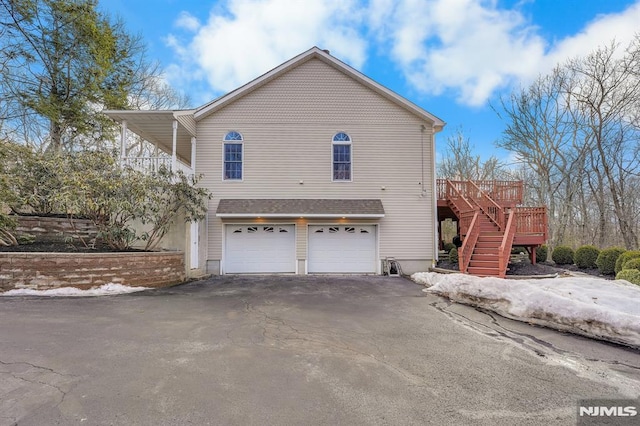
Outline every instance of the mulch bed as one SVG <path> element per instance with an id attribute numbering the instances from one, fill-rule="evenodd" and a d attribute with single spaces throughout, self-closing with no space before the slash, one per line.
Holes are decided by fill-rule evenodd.
<path id="1" fill-rule="evenodd" d="M 116 250 L 105 244 L 98 243 L 93 247 L 85 247 L 82 243 L 77 241 L 71 242 L 47 241 L 37 241 L 29 244 L 23 244 L 16 246 L 0 246 L 0 252 L 43 252 L 66 253 L 101 253 L 124 252 L 121 250 Z M 130 249 L 125 252 L 144 252 L 144 250 Z"/>
<path id="2" fill-rule="evenodd" d="M 509 264 L 509 269 L 506 276 L 528 276 L 562 274 L 569 272 L 577 272 L 604 279 L 613 280 L 614 276 L 601 274 L 598 269 L 581 269 L 574 265 L 562 265 L 562 267 L 546 262 L 538 262 L 533 266 L 527 258 L 523 260 L 514 261 Z M 437 265 L 438 268 L 459 271 L 458 264 L 447 260 L 440 260 Z"/>

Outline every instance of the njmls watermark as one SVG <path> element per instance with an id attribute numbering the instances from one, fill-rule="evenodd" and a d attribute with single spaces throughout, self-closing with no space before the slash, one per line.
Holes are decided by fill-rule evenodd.
<path id="1" fill-rule="evenodd" d="M 606 425 L 619 425 L 623 426 L 640 424 L 640 400 L 636 399 L 588 399 L 578 401 L 577 410 L 577 426 Z"/>

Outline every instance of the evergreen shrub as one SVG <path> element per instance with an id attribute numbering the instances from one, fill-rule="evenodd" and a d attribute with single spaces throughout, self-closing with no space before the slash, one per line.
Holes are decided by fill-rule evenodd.
<path id="1" fill-rule="evenodd" d="M 574 263 L 574 252 L 572 248 L 567 246 L 557 246 L 552 253 L 552 259 L 556 264 L 561 265 L 570 265 Z"/>
<path id="2" fill-rule="evenodd" d="M 574 259 L 575 263 L 578 268 L 585 269 L 592 269 L 596 268 L 596 261 L 600 253 L 600 250 L 594 246 L 590 245 L 586 245 L 578 248 L 574 255 Z"/>
<path id="3" fill-rule="evenodd" d="M 615 272 L 615 267 L 617 260 L 625 251 L 624 249 L 617 247 L 611 247 L 601 251 L 596 261 L 596 265 L 601 273 L 607 275 L 613 275 Z"/>

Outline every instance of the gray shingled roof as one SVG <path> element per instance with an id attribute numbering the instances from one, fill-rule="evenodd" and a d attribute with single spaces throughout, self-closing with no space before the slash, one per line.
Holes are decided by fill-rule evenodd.
<path id="1" fill-rule="evenodd" d="M 345 216 L 384 217 L 384 210 L 381 200 L 375 199 L 220 199 L 216 213 L 219 216 L 253 215 L 260 216 L 270 216 L 274 217 L 278 215 L 289 216 Z"/>

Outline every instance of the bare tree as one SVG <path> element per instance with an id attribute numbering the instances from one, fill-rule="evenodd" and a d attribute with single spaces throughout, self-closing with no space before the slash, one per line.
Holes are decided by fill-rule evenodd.
<path id="1" fill-rule="evenodd" d="M 613 209 L 624 244 L 629 249 L 638 247 L 638 236 L 634 224 L 633 200 L 639 194 L 630 192 L 630 179 L 640 174 L 640 129 L 637 125 L 637 111 L 640 104 L 640 81 L 637 71 L 640 67 L 640 36 L 620 55 L 619 46 L 614 43 L 598 49 L 587 57 L 570 61 L 566 67 L 577 76 L 578 83 L 571 94 L 572 106 L 575 106 L 576 116 L 585 132 L 585 139 L 591 155 L 591 171 L 597 176 L 599 192 L 606 190 Z"/>
<path id="2" fill-rule="evenodd" d="M 514 153 L 524 168 L 518 171 L 528 176 L 530 170 L 536 178 L 528 180 L 537 202 L 547 204 L 550 215 L 551 245 L 563 243 L 573 245 L 596 243 L 601 246 L 623 242 L 627 248 L 638 248 L 638 208 L 640 167 L 640 35 L 624 50 L 614 43 L 597 49 L 588 56 L 574 59 L 555 68 L 552 73 L 540 77 L 529 87 L 512 94 L 508 99 L 502 101 L 501 110 L 497 113 L 506 121 L 506 128 L 498 145 Z"/>
<path id="3" fill-rule="evenodd" d="M 437 165 L 438 176 L 445 178 L 465 180 L 484 180 L 503 179 L 507 173 L 503 163 L 496 156 L 491 156 L 483 162 L 482 157 L 473 153 L 474 148 L 471 144 L 469 138 L 465 136 L 462 128 L 458 128 L 456 133 L 448 137 L 446 143 L 446 154 Z"/>
<path id="4" fill-rule="evenodd" d="M 551 246 L 563 243 L 571 215 L 573 200 L 579 188 L 577 184 L 583 172 L 584 157 L 586 150 L 578 135 L 579 128 L 571 118 L 567 93 L 573 85 L 572 75 L 562 68 L 558 67 L 549 75 L 540 77 L 529 87 L 513 94 L 508 98 L 501 101 L 502 111 L 497 114 L 506 121 L 506 127 L 497 145 L 514 153 L 517 161 L 534 173 L 535 183 L 528 180 L 530 189 L 535 190 L 535 202 L 547 205 L 550 219 L 549 228 Z"/>

